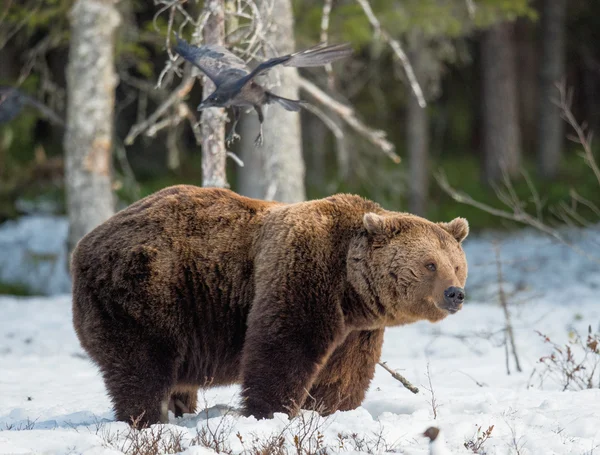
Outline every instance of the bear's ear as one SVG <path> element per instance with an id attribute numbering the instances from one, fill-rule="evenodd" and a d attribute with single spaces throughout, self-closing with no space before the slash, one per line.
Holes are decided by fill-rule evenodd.
<path id="1" fill-rule="evenodd" d="M 468 236 L 469 230 L 469 225 L 467 219 L 460 217 L 458 217 L 450 222 L 446 223 L 439 223 L 440 226 L 448 232 L 460 243 Z"/>
<path id="2" fill-rule="evenodd" d="M 385 233 L 385 220 L 383 216 L 370 212 L 364 214 L 363 219 L 363 224 L 368 233 L 372 235 L 379 235 Z"/>

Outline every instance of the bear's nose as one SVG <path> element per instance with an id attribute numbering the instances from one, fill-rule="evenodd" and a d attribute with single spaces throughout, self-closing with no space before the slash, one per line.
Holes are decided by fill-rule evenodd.
<path id="1" fill-rule="evenodd" d="M 465 298 L 465 294 L 464 289 L 459 287 L 451 286 L 444 291 L 444 297 L 445 301 L 448 305 L 457 306 L 463 303 Z"/>

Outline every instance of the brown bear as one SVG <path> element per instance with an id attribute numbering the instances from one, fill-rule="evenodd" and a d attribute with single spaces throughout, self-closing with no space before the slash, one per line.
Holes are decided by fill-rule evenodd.
<path id="1" fill-rule="evenodd" d="M 318 200 L 289 204 L 245 198 L 229 190 L 180 185 L 163 189 L 129 206 L 82 238 L 72 256 L 74 326 L 82 346 L 99 366 L 119 420 L 129 421 L 142 416 L 138 423 L 149 424 L 166 421 L 169 404 L 176 414 L 195 411 L 198 388 L 240 383 L 244 414 L 266 419 L 276 412 L 296 413 L 300 408 L 313 408 L 324 414 L 357 408 L 365 396 L 380 356 L 384 328 L 423 320 L 438 321 L 462 308 L 468 266 L 461 244 L 469 232 L 467 221 L 459 217 L 448 223 L 435 223 L 410 214 L 389 211 L 359 196 L 340 194 Z"/>

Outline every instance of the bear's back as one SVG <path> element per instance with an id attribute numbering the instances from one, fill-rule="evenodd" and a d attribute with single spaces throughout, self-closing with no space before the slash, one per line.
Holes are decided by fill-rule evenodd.
<path id="1" fill-rule="evenodd" d="M 124 209 L 86 235 L 77 245 L 72 258 L 73 292 L 75 305 L 89 308 L 109 305 L 114 315 L 122 311 L 129 317 L 159 325 L 165 322 L 163 312 L 169 305 L 188 306 L 218 299 L 225 305 L 235 302 L 245 303 L 251 296 L 252 255 L 255 235 L 267 210 L 278 203 L 248 199 L 226 189 L 201 188 L 189 185 L 178 185 L 156 192 Z M 173 313 L 185 318 L 184 309 Z"/>

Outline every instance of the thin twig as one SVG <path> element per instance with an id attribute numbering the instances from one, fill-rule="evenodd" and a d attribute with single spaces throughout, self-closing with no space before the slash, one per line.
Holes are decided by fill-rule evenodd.
<path id="1" fill-rule="evenodd" d="M 405 378 L 401 375 L 387 366 L 387 362 L 377 362 L 381 366 L 392 375 L 392 377 L 402 383 L 403 386 L 415 394 L 419 394 L 419 389 L 416 387 Z"/>
<path id="2" fill-rule="evenodd" d="M 425 108 L 427 106 L 422 89 L 418 82 L 411 64 L 406 54 L 402 48 L 398 40 L 393 38 L 382 28 L 380 23 L 374 13 L 368 0 L 356 0 L 362 8 L 364 12 L 375 31 L 375 33 L 388 43 L 396 55 L 400 60 L 404 68 L 410 84 L 411 88 L 415 95 L 421 108 Z"/>
<path id="3" fill-rule="evenodd" d="M 475 4 L 473 0 L 466 0 L 467 9 L 469 14 L 470 19 L 474 19 L 476 10 L 476 8 Z"/>
<path id="4" fill-rule="evenodd" d="M 507 370 L 507 374 L 510 375 L 510 372 L 508 358 L 508 345 L 510 342 L 510 346 L 514 359 L 516 368 L 518 372 L 522 372 L 517 352 L 513 329 L 506 294 L 504 290 L 502 266 L 500 256 L 500 249 L 498 243 L 494 240 L 493 245 L 495 255 L 497 270 L 498 292 L 500 303 L 503 309 L 505 319 L 506 347 L 506 354 L 507 358 L 506 362 Z"/>
<path id="5" fill-rule="evenodd" d="M 379 148 L 396 163 L 400 163 L 401 159 L 394 151 L 394 145 L 386 139 L 386 133 L 381 130 L 376 130 L 369 127 L 356 117 L 356 111 L 351 107 L 339 102 L 323 91 L 313 83 L 304 78 L 300 77 L 299 82 L 300 87 L 307 92 L 320 103 L 338 115 L 354 130 Z"/>
<path id="6" fill-rule="evenodd" d="M 596 215 L 600 218 L 600 208 L 597 206 L 592 202 L 578 194 L 575 189 L 571 189 L 570 192 L 570 196 L 573 200 L 582 204 L 590 209 Z"/>
<path id="7" fill-rule="evenodd" d="M 596 161 L 592 151 L 592 132 L 586 133 L 586 129 L 584 125 L 579 123 L 575 118 L 572 112 L 571 107 L 573 95 L 572 89 L 566 89 L 565 83 L 557 83 L 556 85 L 559 91 L 560 97 L 559 101 L 554 103 L 560 108 L 562 118 L 572 127 L 576 134 L 576 138 L 570 138 L 580 144 L 584 150 L 584 156 L 586 164 L 591 168 L 596 178 L 599 186 L 600 184 L 600 169 Z"/>
<path id="8" fill-rule="evenodd" d="M 158 122 L 159 119 L 171 106 L 180 101 L 191 91 L 194 83 L 194 78 L 190 75 L 185 77 L 177 88 L 148 118 L 143 121 L 132 126 L 124 141 L 125 145 L 131 145 L 137 137 L 140 134 L 146 131 L 153 125 Z"/>
<path id="9" fill-rule="evenodd" d="M 437 411 L 439 406 L 436 400 L 435 394 L 431 379 L 429 361 L 427 364 L 427 375 L 429 386 L 429 388 L 425 388 L 430 392 L 431 398 L 429 402 L 432 408 L 433 416 L 434 420 L 437 419 Z"/>
<path id="10" fill-rule="evenodd" d="M 333 0 L 324 0 L 321 21 L 321 30 L 320 41 L 323 43 L 328 43 L 329 28 L 330 22 L 330 18 L 332 7 Z M 333 68 L 331 63 L 328 63 L 325 67 L 328 83 L 329 90 L 333 90 L 334 84 Z"/>
<path id="11" fill-rule="evenodd" d="M 450 185 L 444 172 L 440 170 L 436 175 L 436 179 L 441 188 L 455 201 L 461 203 L 477 208 L 492 215 L 509 220 L 518 222 L 534 228 L 552 237 L 561 243 L 569 247 L 581 255 L 594 262 L 600 263 L 600 258 L 594 256 L 570 242 L 557 230 L 547 225 L 540 220 L 518 207 L 513 207 L 512 213 L 506 210 L 498 209 L 476 200 L 466 193 L 458 190 L 454 188 Z"/>

